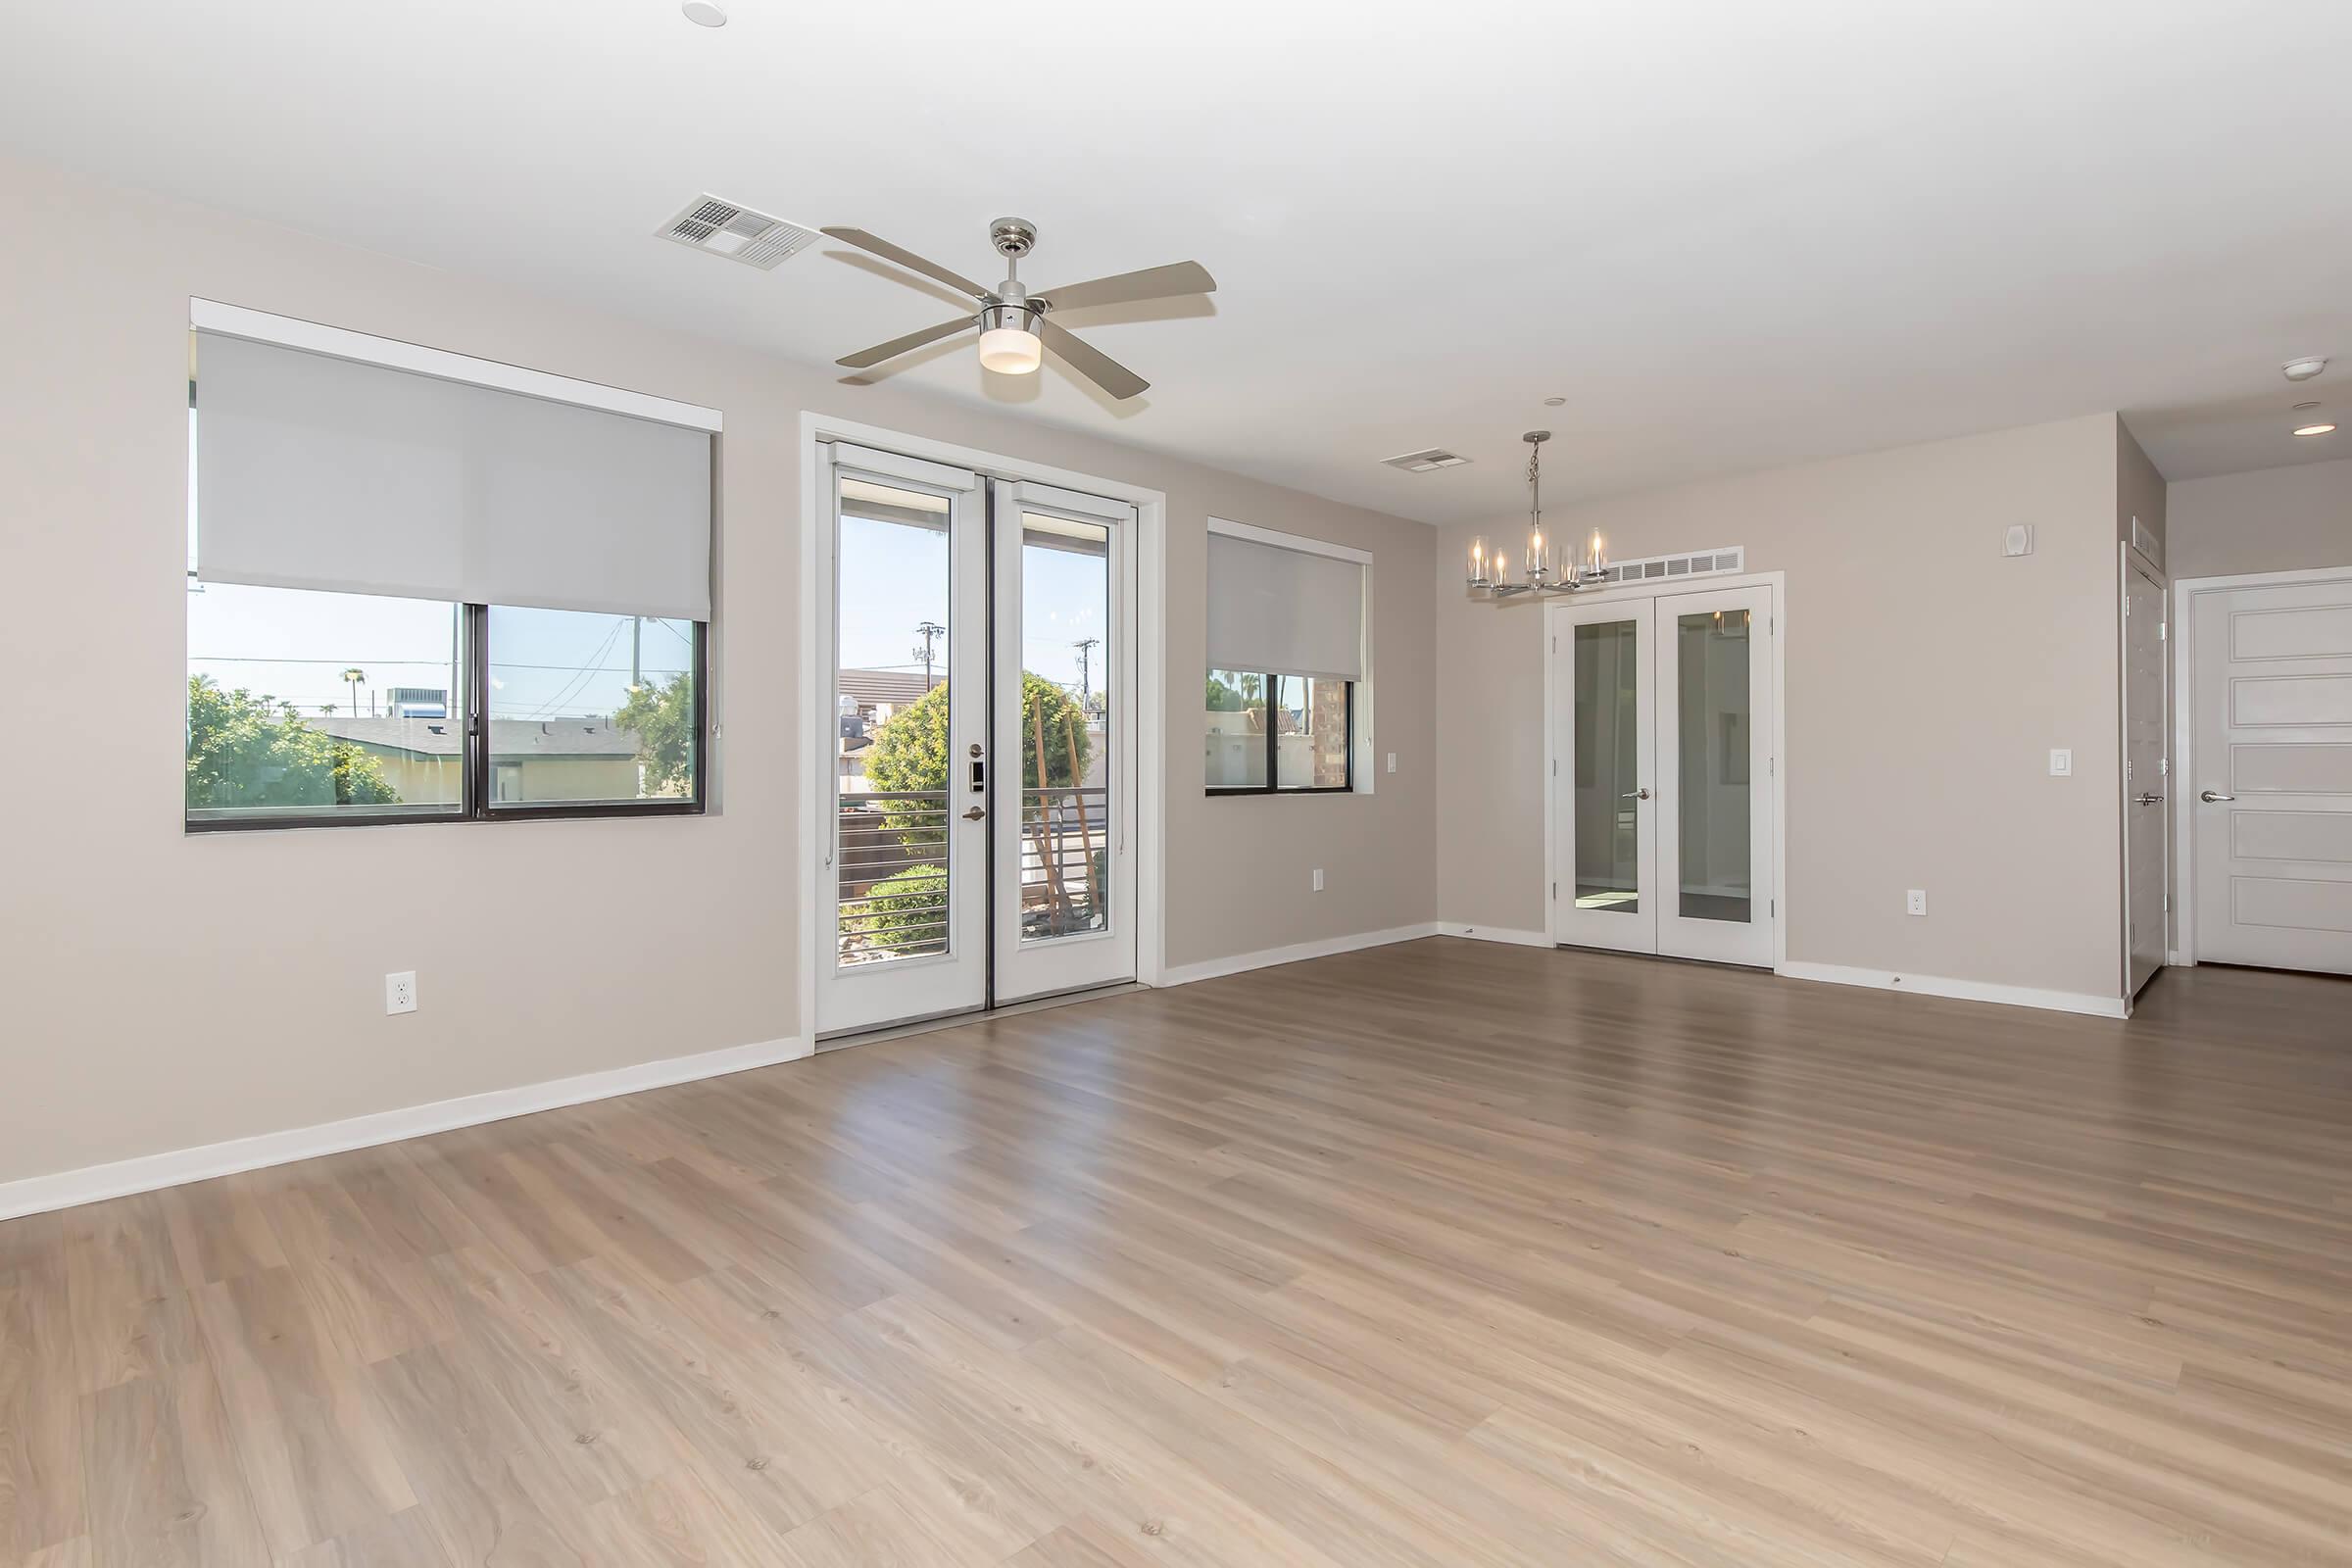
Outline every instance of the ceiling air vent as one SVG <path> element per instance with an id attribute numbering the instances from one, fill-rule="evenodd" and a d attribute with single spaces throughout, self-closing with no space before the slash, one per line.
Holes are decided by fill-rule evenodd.
<path id="1" fill-rule="evenodd" d="M 672 241 L 768 271 L 814 241 L 818 235 L 811 229 L 706 194 L 688 205 L 657 232 Z"/>
<path id="2" fill-rule="evenodd" d="M 1607 568 L 1604 579 L 1611 582 L 1631 582 L 1661 578 L 1705 574 L 1736 573 L 1743 570 L 1743 546 L 1690 554 L 1612 562 Z"/>
<path id="3" fill-rule="evenodd" d="M 1383 460 L 1385 465 L 1411 472 L 1429 472 L 1466 465 L 1470 460 L 1457 454 L 1441 449 L 1427 449 Z"/>

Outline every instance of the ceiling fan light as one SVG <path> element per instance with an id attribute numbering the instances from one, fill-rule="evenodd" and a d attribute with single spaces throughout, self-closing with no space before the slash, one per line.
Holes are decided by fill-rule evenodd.
<path id="1" fill-rule="evenodd" d="M 981 365 L 988 370 L 1008 374 L 1028 374 L 1038 370 L 1042 362 L 1042 341 L 1035 333 L 1016 327 L 992 327 L 982 332 L 979 347 Z"/>

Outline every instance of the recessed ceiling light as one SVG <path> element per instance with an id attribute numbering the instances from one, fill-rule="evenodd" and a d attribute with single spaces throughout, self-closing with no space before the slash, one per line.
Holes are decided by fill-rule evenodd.
<path id="1" fill-rule="evenodd" d="M 2318 408 L 2322 405 L 2319 400 L 2309 400 L 2295 404 L 2291 406 L 2293 412 L 2303 412 Z"/>
<path id="2" fill-rule="evenodd" d="M 2325 422 L 2305 425 L 2297 428 L 2293 431 L 2294 436 L 2303 437 L 2319 436 L 2335 431 L 2337 427 L 2333 422 Z"/>
<path id="3" fill-rule="evenodd" d="M 1552 396 L 1544 399 L 1544 406 L 1548 407 L 1563 407 L 1568 400 L 1563 396 Z"/>
<path id="4" fill-rule="evenodd" d="M 688 20 L 701 26 L 711 28 L 723 27 L 728 20 L 724 8 L 710 0 L 684 0 L 680 10 Z"/>

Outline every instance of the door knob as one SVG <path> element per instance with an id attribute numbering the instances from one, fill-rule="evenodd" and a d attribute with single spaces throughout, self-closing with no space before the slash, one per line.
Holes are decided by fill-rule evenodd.
<path id="1" fill-rule="evenodd" d="M 2134 797 L 2134 804 L 2144 806 L 2162 803 L 2165 798 L 2162 794 L 2144 793 Z"/>
<path id="2" fill-rule="evenodd" d="M 2211 789 L 2207 789 L 2200 792 L 2200 799 L 2207 803 L 2217 803 L 2234 801 L 2234 795 L 2217 792 Z"/>
<path id="3" fill-rule="evenodd" d="M 964 819 L 972 821 L 982 820 L 985 816 L 985 808 L 975 806 L 966 810 L 962 815 Z"/>

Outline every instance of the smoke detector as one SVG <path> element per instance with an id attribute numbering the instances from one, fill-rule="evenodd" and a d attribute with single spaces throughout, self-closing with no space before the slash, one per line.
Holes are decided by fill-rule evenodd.
<path id="1" fill-rule="evenodd" d="M 1382 460 L 1385 465 L 1411 472 L 1428 472 L 1465 465 L 1471 461 L 1460 455 L 1441 449 L 1427 449 Z"/>
<path id="2" fill-rule="evenodd" d="M 2282 373 L 2291 382 L 2301 382 L 2318 376 L 2326 368 L 2328 362 L 2325 357 L 2307 356 L 2287 362 L 2282 366 Z"/>
<path id="3" fill-rule="evenodd" d="M 814 241 L 818 234 L 808 227 L 706 194 L 689 204 L 657 231 L 660 237 L 768 271 Z"/>

